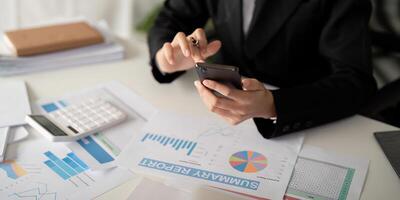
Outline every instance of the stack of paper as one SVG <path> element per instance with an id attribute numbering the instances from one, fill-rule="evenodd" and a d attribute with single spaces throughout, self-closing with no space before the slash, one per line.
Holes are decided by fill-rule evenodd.
<path id="1" fill-rule="evenodd" d="M 10 50 L 5 47 L 5 41 L 0 39 L 0 75 L 3 76 L 12 75 L 58 68 L 91 64 L 119 60 L 124 59 L 124 50 L 123 46 L 117 43 L 109 32 L 105 22 L 99 22 L 92 25 L 100 31 L 105 39 L 105 43 L 68 50 L 33 56 L 25 57 L 17 57 L 10 55 Z"/>

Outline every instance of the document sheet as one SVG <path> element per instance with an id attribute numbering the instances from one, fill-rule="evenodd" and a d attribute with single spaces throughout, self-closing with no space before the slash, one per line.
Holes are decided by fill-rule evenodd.
<path id="1" fill-rule="evenodd" d="M 304 141 L 302 135 L 298 135 L 297 140 L 290 140 L 290 145 L 265 139 L 261 136 L 252 122 L 244 123 L 237 126 L 232 126 L 205 118 L 198 118 L 168 113 L 160 112 L 148 122 L 140 134 L 137 134 L 128 147 L 119 157 L 119 163 L 137 172 L 155 174 L 165 177 L 174 178 L 180 178 L 194 182 L 200 183 L 228 191 L 233 191 L 251 196 L 272 199 L 282 199 L 284 195 L 296 161 L 300 144 Z"/>
<path id="2" fill-rule="evenodd" d="M 359 199 L 362 191 L 368 169 L 369 160 L 334 154 L 319 148 L 310 146 L 305 146 L 302 150 L 299 156 L 291 179 L 287 191 L 285 199 L 290 200 L 316 199 L 323 200 L 355 200 Z"/>

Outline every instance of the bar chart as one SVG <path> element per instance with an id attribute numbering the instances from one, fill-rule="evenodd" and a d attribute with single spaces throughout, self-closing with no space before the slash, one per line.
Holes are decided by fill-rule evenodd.
<path id="1" fill-rule="evenodd" d="M 88 136 L 77 141 L 82 148 L 84 149 L 94 158 L 100 163 L 102 164 L 114 161 L 114 158 L 103 148 L 93 139 L 93 136 Z"/>
<path id="2" fill-rule="evenodd" d="M 177 151 L 181 150 L 185 150 L 187 151 L 186 155 L 190 156 L 197 145 L 197 142 L 186 140 L 168 136 L 166 136 L 158 134 L 146 133 L 141 140 L 141 142 L 145 142 L 147 141 L 154 142 L 158 144 L 163 146 L 168 147 Z"/>
<path id="3" fill-rule="evenodd" d="M 67 180 L 77 187 L 82 183 L 87 186 L 89 186 L 90 182 L 94 182 L 94 179 L 84 172 L 90 169 L 88 166 L 72 152 L 67 154 L 64 158 L 60 158 L 51 151 L 48 151 L 43 154 L 49 159 L 43 162 L 44 164 L 63 180 Z"/>

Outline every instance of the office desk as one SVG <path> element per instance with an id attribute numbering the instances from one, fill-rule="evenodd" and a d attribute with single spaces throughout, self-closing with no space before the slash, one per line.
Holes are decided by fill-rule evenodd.
<path id="1" fill-rule="evenodd" d="M 128 48 L 128 58 L 124 61 L 63 69 L 18 76 L 0 78 L 0 82 L 7 80 L 26 80 L 31 101 L 41 98 L 62 96 L 64 92 L 70 92 L 112 80 L 117 80 L 123 83 L 142 96 L 158 108 L 177 112 L 216 117 L 208 112 L 198 96 L 192 82 L 196 79 L 193 71 L 190 71 L 171 84 L 159 84 L 152 77 L 148 63 L 147 47 L 141 38 L 135 41 L 124 41 Z M 370 167 L 361 199 L 400 199 L 400 181 L 373 137 L 373 132 L 393 130 L 397 128 L 360 116 L 354 116 L 330 124 L 304 131 L 306 134 L 305 145 L 314 145 L 333 152 L 366 158 L 370 160 Z M 136 179 L 126 183 L 99 197 L 98 199 L 125 199 L 133 189 L 140 179 Z"/>

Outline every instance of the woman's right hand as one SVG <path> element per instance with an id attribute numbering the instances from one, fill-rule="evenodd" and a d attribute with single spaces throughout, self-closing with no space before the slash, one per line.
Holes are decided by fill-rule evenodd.
<path id="1" fill-rule="evenodd" d="M 198 27 L 192 34 L 187 36 L 182 32 L 177 33 L 174 38 L 172 42 L 164 43 L 163 47 L 156 53 L 156 61 L 160 70 L 165 73 L 174 73 L 172 72 L 187 70 L 195 66 L 195 62 L 203 62 L 209 57 L 217 53 L 221 46 L 221 42 L 217 40 L 208 43 L 204 30 Z M 191 37 L 199 41 L 199 47 L 192 46 Z"/>

